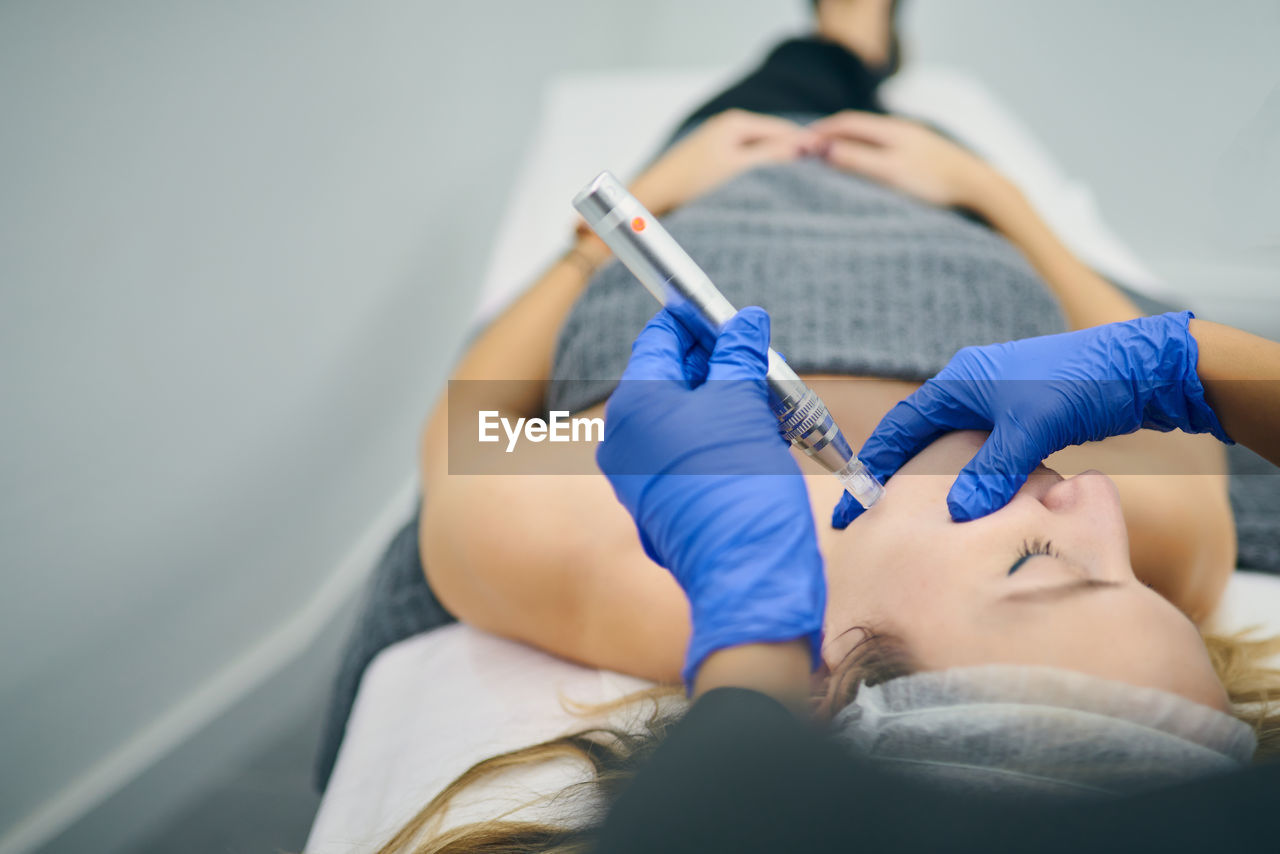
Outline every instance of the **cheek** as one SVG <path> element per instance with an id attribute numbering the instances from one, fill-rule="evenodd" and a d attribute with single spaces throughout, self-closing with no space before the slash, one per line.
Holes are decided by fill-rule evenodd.
<path id="1" fill-rule="evenodd" d="M 937 531 L 926 533 L 923 526 L 906 518 L 885 515 L 878 519 L 867 517 L 865 527 L 855 523 L 835 545 L 828 555 L 827 572 L 829 603 L 828 611 L 834 620 L 851 624 L 855 621 L 874 621 L 889 617 L 908 603 L 932 599 L 939 594 L 943 585 L 936 568 L 942 558 L 942 539 Z"/>
<path id="2" fill-rule="evenodd" d="M 959 525 L 951 521 L 944 500 L 955 476 L 925 475 L 898 475 L 888 483 L 886 499 L 851 524 L 847 530 L 824 540 L 828 589 L 827 634 L 830 639 L 854 626 L 886 626 L 901 618 L 927 620 L 953 606 L 966 577 L 962 569 L 979 552 L 985 526 L 978 524 Z"/>
<path id="3" fill-rule="evenodd" d="M 919 554 L 914 560 L 899 566 L 881 590 L 876 604 L 884 622 L 893 624 L 899 632 L 909 634 L 947 617 L 956 611 L 959 599 L 956 575 L 934 556 Z"/>

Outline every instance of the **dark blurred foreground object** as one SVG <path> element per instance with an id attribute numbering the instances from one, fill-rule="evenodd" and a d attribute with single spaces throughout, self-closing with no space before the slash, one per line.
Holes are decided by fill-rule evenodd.
<path id="1" fill-rule="evenodd" d="M 709 693 L 699 700 L 622 794 L 605 821 L 595 852 L 602 854 L 637 852 L 736 852 L 974 852 L 978 854 L 1005 852 L 1166 852 L 1271 851 L 1277 848 L 1276 806 L 1280 798 L 1280 765 L 1257 766 L 1244 771 L 1133 797 L 1063 806 L 1011 805 L 927 789 L 858 760 L 814 728 L 802 723 L 776 701 L 756 692 L 726 687 Z"/>

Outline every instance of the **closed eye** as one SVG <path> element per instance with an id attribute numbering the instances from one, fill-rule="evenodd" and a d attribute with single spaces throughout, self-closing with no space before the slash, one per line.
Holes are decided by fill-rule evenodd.
<path id="1" fill-rule="evenodd" d="M 1122 583 L 1103 579 L 1082 578 L 1063 584 L 1050 587 L 1027 591 L 1021 591 L 1009 594 L 1000 599 L 1005 602 L 1048 602 L 1060 600 L 1091 591 L 1121 588 Z"/>
<path id="2" fill-rule="evenodd" d="M 1030 559 L 1041 555 L 1061 558 L 1060 554 L 1053 548 L 1051 541 L 1035 538 L 1024 541 L 1019 551 L 1017 559 L 1008 570 L 1008 575 L 1012 575 Z"/>

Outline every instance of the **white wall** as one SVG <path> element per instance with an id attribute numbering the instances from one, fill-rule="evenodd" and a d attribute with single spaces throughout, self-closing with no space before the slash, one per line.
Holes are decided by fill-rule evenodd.
<path id="1" fill-rule="evenodd" d="M 466 2 L 120 3 L 7 3 L 0 7 L 0 365 L 5 410 L 0 459 L 0 850 L 36 840 L 30 820 L 131 739 L 147 738 L 157 720 L 258 649 L 307 602 L 411 472 L 416 428 L 461 341 L 492 224 L 536 113 L 538 86 L 556 69 L 652 65 L 718 65 L 744 61 L 805 11 L 803 0 Z M 1232 320 L 1280 331 L 1274 302 L 1260 314 L 1249 289 L 1275 291 L 1280 267 L 1276 200 L 1280 12 L 1273 0 L 1083 0 L 1060 4 L 1014 0 L 907 0 L 918 57 L 972 67 L 1028 120 L 1072 172 L 1092 179 L 1109 219 L 1154 267 L 1201 306 L 1221 305 Z"/>
<path id="2" fill-rule="evenodd" d="M 1029 124 L 1070 172 L 1089 181 L 1110 224 L 1174 289 L 1205 315 L 1280 338 L 1280 50 L 1280 4 L 1272 0 L 1077 0 L 905 0 L 906 22 L 920 58 L 963 65 L 974 71 Z"/>
<path id="3" fill-rule="evenodd" d="M 8 3 L 0 6 L 0 350 L 5 412 L 0 459 L 0 566 L 0 851 L 34 841 L 75 808 L 87 772 L 110 770 L 158 743 L 165 714 L 194 696 L 206 706 L 235 698 L 199 695 L 215 675 L 239 667 L 306 603 L 414 468 L 416 429 L 461 340 L 494 221 L 535 115 L 541 79 L 558 68 L 684 61 L 731 63 L 780 16 L 771 2 L 738 3 L 735 30 L 708 56 L 663 38 L 677 4 L 649 19 L 634 7 L 590 2 L 322 2 L 148 3 Z M 724 4 L 695 23 L 701 29 L 723 17 Z"/>

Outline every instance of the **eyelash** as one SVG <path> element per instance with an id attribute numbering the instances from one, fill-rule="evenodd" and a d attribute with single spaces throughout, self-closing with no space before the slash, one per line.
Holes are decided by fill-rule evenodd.
<path id="1" fill-rule="evenodd" d="M 1019 551 L 1017 560 L 1008 573 L 1011 575 L 1017 571 L 1028 558 L 1038 555 L 1043 555 L 1061 558 L 1060 554 L 1053 547 L 1052 541 L 1033 538 L 1024 541 Z"/>

